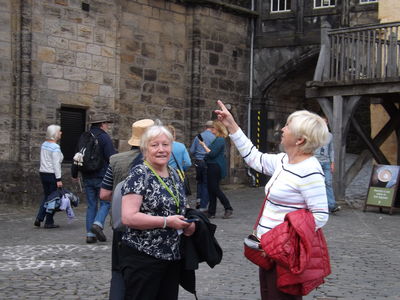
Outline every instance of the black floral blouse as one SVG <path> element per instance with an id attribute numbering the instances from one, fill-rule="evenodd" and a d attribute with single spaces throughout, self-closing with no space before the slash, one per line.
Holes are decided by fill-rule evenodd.
<path id="1" fill-rule="evenodd" d="M 148 167 L 144 163 L 134 167 L 125 181 L 122 188 L 122 195 L 131 194 L 137 194 L 143 196 L 142 204 L 140 208 L 140 212 L 154 216 L 185 215 L 186 198 L 185 200 L 183 185 L 175 173 L 169 168 L 170 177 L 165 178 L 161 177 L 172 192 L 177 196 L 177 190 L 179 195 L 179 213 L 174 199 Z M 177 230 L 168 227 L 165 229 L 160 228 L 145 230 L 141 230 L 130 228 L 124 233 L 122 239 L 127 245 L 156 258 L 164 260 L 177 260 L 181 259 L 179 250 L 180 236 Z"/>

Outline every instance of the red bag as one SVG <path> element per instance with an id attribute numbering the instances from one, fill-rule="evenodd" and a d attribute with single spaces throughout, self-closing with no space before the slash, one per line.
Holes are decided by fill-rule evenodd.
<path id="1" fill-rule="evenodd" d="M 245 238 L 244 249 L 244 256 L 253 263 L 264 269 L 268 270 L 271 269 L 274 263 L 271 259 L 262 255 L 263 252 L 261 248 L 260 249 L 256 249 L 250 246 L 249 247 L 250 243 L 255 246 L 256 244 L 260 245 L 260 240 L 254 235 L 250 235 L 246 240 Z"/>

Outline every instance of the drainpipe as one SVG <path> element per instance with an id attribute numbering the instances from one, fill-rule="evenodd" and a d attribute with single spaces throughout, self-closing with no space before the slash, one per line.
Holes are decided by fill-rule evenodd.
<path id="1" fill-rule="evenodd" d="M 248 122 L 247 127 L 247 135 L 250 139 L 251 135 L 251 110 L 252 106 L 253 90 L 253 81 L 254 53 L 254 40 L 255 22 L 255 18 L 251 18 L 251 35 L 250 56 L 250 72 L 249 81 L 249 98 L 248 105 L 247 118 Z M 247 174 L 251 179 L 251 186 L 254 187 L 256 186 L 256 180 L 254 174 L 252 174 L 251 169 L 247 166 L 246 165 L 247 170 Z M 251 10 L 254 11 L 254 0 L 252 0 L 251 3 Z"/>

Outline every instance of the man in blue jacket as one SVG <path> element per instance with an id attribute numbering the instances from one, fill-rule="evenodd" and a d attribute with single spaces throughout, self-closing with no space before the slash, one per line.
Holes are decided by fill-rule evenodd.
<path id="1" fill-rule="evenodd" d="M 86 172 L 81 172 L 87 201 L 86 222 L 86 228 L 87 232 L 86 241 L 88 243 L 94 243 L 98 241 L 106 241 L 106 237 L 103 231 L 105 220 L 108 214 L 111 205 L 109 201 L 100 200 L 99 195 L 102 181 L 108 167 L 110 156 L 117 152 L 107 131 L 109 130 L 109 125 L 113 121 L 104 116 L 96 116 L 90 121 L 91 125 L 90 132 L 97 138 L 103 157 L 104 165 L 97 171 L 88 173 Z M 78 167 L 76 164 L 72 164 L 71 172 L 73 180 L 78 180 Z"/>

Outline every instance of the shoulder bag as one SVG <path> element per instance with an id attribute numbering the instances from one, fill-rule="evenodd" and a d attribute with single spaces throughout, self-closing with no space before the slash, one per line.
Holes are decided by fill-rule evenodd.
<path id="1" fill-rule="evenodd" d="M 171 152 L 172 155 L 174 160 L 175 160 L 177 167 L 177 169 L 176 170 L 184 186 L 184 188 L 186 196 L 188 196 L 192 194 L 191 191 L 189 179 L 186 175 L 185 173 L 179 164 L 174 154 Z"/>
<path id="2" fill-rule="evenodd" d="M 262 206 L 255 224 L 253 227 L 253 234 L 249 235 L 248 237 L 244 239 L 244 256 L 253 263 L 264 269 L 268 270 L 271 269 L 274 263 L 270 258 L 264 256 L 263 251 L 261 247 L 260 240 L 255 234 L 257 226 L 262 215 L 263 210 L 267 199 L 267 196 L 266 196 Z"/>

